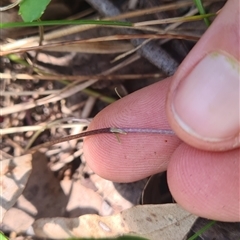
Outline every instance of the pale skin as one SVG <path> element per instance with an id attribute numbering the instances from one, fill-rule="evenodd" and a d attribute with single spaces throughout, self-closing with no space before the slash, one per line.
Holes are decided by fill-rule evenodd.
<path id="1" fill-rule="evenodd" d="M 158 134 L 134 134 L 120 135 L 120 144 L 114 135 L 106 134 L 87 137 L 84 142 L 84 151 L 87 161 L 92 169 L 101 176 L 112 181 L 125 182 L 135 181 L 159 172 L 167 170 L 168 182 L 173 197 L 181 206 L 189 211 L 202 217 L 224 221 L 240 221 L 240 145 L 239 100 L 240 90 L 239 86 L 240 36 L 240 4 L 238 0 L 229 0 L 215 21 L 183 62 L 174 76 L 129 95 L 106 108 L 98 114 L 90 125 L 89 130 L 107 127 L 155 128 L 164 129 L 173 129 L 177 136 L 170 136 Z M 222 70 L 222 59 L 231 63 L 229 71 Z M 218 91 L 211 90 L 215 83 L 211 84 L 211 78 L 218 78 L 217 87 L 222 88 Z M 195 75 L 190 75 L 203 59 L 207 59 L 201 67 Z M 216 62 L 215 57 L 217 55 L 217 73 L 219 69 L 219 76 L 214 72 L 211 64 Z M 197 94 L 193 95 L 195 85 L 199 88 L 202 95 L 198 98 Z M 226 78 L 229 83 L 229 88 L 224 86 Z M 206 85 L 206 89 L 202 88 L 201 83 Z M 204 82 L 197 81 L 198 76 Z M 209 90 L 211 94 L 204 94 Z M 193 105 L 194 101 L 200 105 Z"/>

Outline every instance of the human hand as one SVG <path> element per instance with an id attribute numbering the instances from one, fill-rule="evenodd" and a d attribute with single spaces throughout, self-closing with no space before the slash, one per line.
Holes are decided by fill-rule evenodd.
<path id="1" fill-rule="evenodd" d="M 167 170 L 169 188 L 174 198 L 183 208 L 202 217 L 224 221 L 240 221 L 240 112 L 239 103 L 240 91 L 239 80 L 240 64 L 240 53 L 239 0 L 229 0 L 219 15 L 179 68 L 176 74 L 172 77 L 138 91 L 116 102 L 99 113 L 91 124 L 89 129 L 108 127 L 123 127 L 173 129 L 178 136 L 171 136 L 151 134 L 132 134 L 120 136 L 121 142 L 116 141 L 115 135 L 103 135 L 86 138 L 84 142 L 84 150 L 85 156 L 91 168 L 97 173 L 103 177 L 114 181 L 127 182 L 135 181 L 156 173 Z"/>

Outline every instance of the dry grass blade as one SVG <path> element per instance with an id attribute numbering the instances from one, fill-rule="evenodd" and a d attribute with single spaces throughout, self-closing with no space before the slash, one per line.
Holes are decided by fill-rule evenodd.
<path id="1" fill-rule="evenodd" d="M 138 10 L 126 13 L 123 13 L 117 16 L 109 18 L 110 19 L 117 20 L 133 18 L 135 17 L 147 15 L 155 13 L 164 12 L 166 11 L 178 9 L 178 8 L 191 6 L 193 4 L 192 1 L 181 1 L 183 2 L 178 2 L 162 5 L 164 6 L 160 6 L 151 8 L 144 9 L 142 10 Z"/>
<path id="2" fill-rule="evenodd" d="M 110 54 L 121 53 L 127 51 L 128 51 L 133 48 L 131 44 L 126 42 L 116 41 L 118 42 L 102 42 L 88 43 L 72 44 L 70 41 L 69 45 L 67 41 L 63 43 L 65 44 L 64 45 L 49 47 L 46 44 L 43 48 L 43 49 L 48 51 L 65 52 L 72 52 L 77 53 L 75 52 L 83 53 L 102 54 Z"/>
<path id="3" fill-rule="evenodd" d="M 201 20 L 203 18 L 200 14 L 199 16 L 189 17 L 179 17 L 171 18 L 156 20 L 147 21 L 135 23 L 134 24 L 135 27 L 147 26 L 156 25 L 172 23 L 175 23 L 182 22 L 180 23 L 187 22 Z M 215 14 L 214 15 L 215 17 Z"/>
<path id="4" fill-rule="evenodd" d="M 42 92 L 44 91 L 20 91 L 22 92 L 8 91 L 0 92 L 0 96 L 5 96 L 3 97 L 10 96 L 33 96 L 44 95 L 57 94 L 61 91 L 57 90 L 45 90 L 47 91 Z"/>
<path id="5" fill-rule="evenodd" d="M 81 26 L 76 26 L 64 28 L 59 30 L 56 30 L 52 32 L 45 34 L 44 35 L 44 40 L 47 41 L 62 37 L 68 35 L 74 34 L 74 33 L 88 30 L 97 27 L 93 25 L 79 25 Z M 1 52 L 9 51 L 17 49 L 21 47 L 34 45 L 38 44 L 39 40 L 39 37 L 37 36 L 33 36 L 35 37 L 31 37 L 22 39 L 12 42 L 2 45 L 1 44 L 0 50 L 1 48 Z"/>
<path id="6" fill-rule="evenodd" d="M 3 7 L 0 7 L 0 12 L 8 10 L 18 5 L 22 0 L 15 0 L 15 2 L 13 2 L 13 3 Z"/>
<path id="7" fill-rule="evenodd" d="M 12 78 L 22 80 L 54 80 L 59 81 L 63 80 L 74 81 L 85 81 L 89 79 L 109 80 L 133 80 L 151 78 L 158 78 L 163 77 L 163 74 L 156 73 L 150 74 L 124 74 L 96 75 L 79 75 L 75 76 L 69 75 L 61 75 L 57 74 L 51 75 L 44 74 L 46 75 L 39 75 L 35 74 L 35 75 L 24 74 L 4 73 L 0 73 L 1 79 L 7 79 Z M 37 91 L 33 94 L 45 95 L 49 95 L 45 93 L 56 93 L 56 94 L 60 91 L 56 90 L 48 90 L 50 91 L 40 92 Z M 7 96 L 11 95 L 11 92 L 0 92 L 0 96 Z M 19 95 L 24 95 L 24 92 L 14 92 L 14 94 Z M 26 94 L 32 94 L 34 93 L 32 92 L 26 92 Z"/>
<path id="8" fill-rule="evenodd" d="M 8 134 L 12 134 L 18 132 L 18 133 L 23 132 L 40 131 L 45 129 L 56 128 L 62 128 L 66 129 L 67 128 L 71 128 L 79 126 L 85 127 L 88 126 L 88 123 L 77 123 L 73 124 L 59 124 L 55 126 L 43 126 L 39 125 L 33 126 L 14 127 L 9 128 L 1 129 L 1 134 L 2 136 Z"/>
<path id="9" fill-rule="evenodd" d="M 95 51 L 95 53 L 117 53 L 127 51 L 133 48 L 130 44 L 123 44 L 122 46 L 117 44 L 112 46 L 108 48 L 108 44 L 104 44 L 99 42 L 112 41 L 126 40 L 137 39 L 182 39 L 194 41 L 198 41 L 200 36 L 189 35 L 177 34 L 173 34 L 167 33 L 169 34 L 136 34 L 116 35 L 101 37 L 88 39 L 66 42 L 68 41 L 49 44 L 24 48 L 8 51 L 4 51 L 0 52 L 0 56 L 9 55 L 7 54 L 17 53 L 36 50 L 62 51 L 64 52 L 69 51 L 92 53 Z M 87 49 L 86 44 L 90 44 L 92 48 Z"/>
<path id="10" fill-rule="evenodd" d="M 96 82 L 98 80 L 90 80 L 90 81 L 83 83 L 77 86 L 75 86 L 71 88 L 66 91 L 59 92 L 59 94 L 55 95 L 56 94 L 34 101 L 36 102 L 32 102 L 17 104 L 13 106 L 6 107 L 1 109 L 1 115 L 3 116 L 9 114 L 16 113 L 21 111 L 25 111 L 27 110 L 35 107 L 38 106 L 52 102 L 55 102 L 68 97 L 90 86 Z"/>

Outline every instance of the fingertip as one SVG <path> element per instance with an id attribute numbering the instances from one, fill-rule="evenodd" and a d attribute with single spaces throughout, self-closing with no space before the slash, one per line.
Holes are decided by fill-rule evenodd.
<path id="1" fill-rule="evenodd" d="M 173 78 L 169 91 L 167 101 L 167 114 L 171 127 L 182 140 L 192 146 L 203 150 L 218 151 L 225 151 L 240 147 L 240 106 L 239 97 L 240 93 L 239 76 L 240 69 L 239 54 L 239 33 L 239 25 L 235 21 L 239 16 L 239 1 L 228 1 L 217 18 L 195 46 L 181 65 Z M 225 32 L 223 36 L 223 28 Z"/>
<path id="2" fill-rule="evenodd" d="M 124 182 L 136 181 L 149 176 L 158 172 L 165 171 L 167 167 L 169 157 L 181 141 L 176 136 L 172 136 L 157 134 L 152 134 L 130 133 L 125 135 L 119 134 L 120 143 L 114 134 L 104 134 L 87 137 L 84 141 L 84 154 L 89 165 L 96 173 L 105 178 L 113 181 Z M 89 130 L 107 127 L 140 128 L 170 129 L 166 118 L 165 107 L 166 96 L 170 80 L 168 79 L 138 91 L 120 100 L 106 108 L 97 115 L 89 126 Z"/>
<path id="3" fill-rule="evenodd" d="M 181 141 L 175 136 L 151 134 L 142 134 L 138 133 L 136 134 L 119 135 L 111 134 L 104 134 L 87 137 L 84 141 L 84 154 L 88 164 L 92 170 L 103 178 L 116 182 L 133 182 L 142 179 L 159 172 L 166 171 L 169 158 Z"/>
<path id="4" fill-rule="evenodd" d="M 199 216 L 215 220 L 232 222 L 240 220 L 240 179 L 239 181 L 240 164 L 239 160 L 240 150 L 238 149 L 223 153 L 209 152 L 201 151 L 190 147 L 183 143 L 174 153 L 168 166 L 168 181 L 170 190 L 175 200 L 183 207 L 190 212 Z"/>
<path id="5" fill-rule="evenodd" d="M 240 145 L 240 141 L 239 96 L 240 92 L 239 85 L 239 75 L 240 67 L 238 62 L 224 53 L 214 52 L 205 56 L 192 70 L 189 74 L 179 81 L 177 75 L 173 80 L 176 84 L 171 86 L 168 98 L 168 115 L 170 120 L 170 124 L 175 132 L 187 143 L 194 147 L 206 150 L 219 151 L 227 150 L 236 148 Z"/>

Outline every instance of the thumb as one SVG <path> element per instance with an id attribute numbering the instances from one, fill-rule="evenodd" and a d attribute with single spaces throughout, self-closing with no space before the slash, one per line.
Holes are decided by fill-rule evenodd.
<path id="1" fill-rule="evenodd" d="M 239 17 L 239 0 L 232 0 L 227 2 L 225 6 L 211 26 L 191 52 L 179 68 L 172 81 L 168 95 L 167 104 L 167 113 L 171 127 L 181 139 L 190 145 L 203 150 L 219 151 L 233 149 L 240 146 L 240 119 L 239 106 L 240 98 L 239 75 L 240 71 L 239 56 L 239 50 L 240 46 L 239 41 L 240 32 Z"/>

